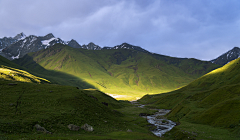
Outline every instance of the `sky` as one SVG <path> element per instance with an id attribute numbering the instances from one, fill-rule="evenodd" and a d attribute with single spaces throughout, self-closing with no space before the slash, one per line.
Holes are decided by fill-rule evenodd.
<path id="1" fill-rule="evenodd" d="M 102 47 L 107 46 L 112 47 L 121 44 L 125 42 L 134 45 L 139 46 L 151 52 L 175 57 L 188 58 L 194 58 L 202 60 L 212 60 L 236 46 L 240 47 L 240 0 L 0 0 L 0 38 L 5 37 L 13 37 L 17 34 L 22 32 L 27 35 L 32 35 L 43 36 L 49 33 L 53 33 L 53 35 L 67 41 L 74 39 L 81 45 L 92 42 Z"/>

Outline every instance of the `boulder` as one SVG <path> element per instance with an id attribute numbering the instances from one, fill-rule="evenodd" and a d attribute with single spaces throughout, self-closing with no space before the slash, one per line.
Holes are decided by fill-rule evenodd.
<path id="1" fill-rule="evenodd" d="M 86 123 L 80 127 L 86 131 L 93 131 L 94 130 L 92 126 L 91 126 Z"/>
<path id="2" fill-rule="evenodd" d="M 52 133 L 48 131 L 43 127 L 42 127 L 38 124 L 37 123 L 34 127 L 36 128 L 36 130 L 44 133 L 48 133 L 50 134 Z"/>
<path id="3" fill-rule="evenodd" d="M 128 129 L 127 132 L 132 132 L 132 130 L 130 129 Z"/>
<path id="4" fill-rule="evenodd" d="M 73 124 L 69 124 L 67 127 L 71 130 L 77 131 L 81 128 L 78 126 Z"/>

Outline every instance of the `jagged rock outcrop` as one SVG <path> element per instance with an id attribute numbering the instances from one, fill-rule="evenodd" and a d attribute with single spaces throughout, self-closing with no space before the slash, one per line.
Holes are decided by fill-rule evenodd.
<path id="1" fill-rule="evenodd" d="M 101 49 L 128 49 L 137 50 L 143 52 L 148 52 L 148 51 L 138 46 L 136 46 L 126 43 L 121 43 L 123 44 L 112 47 L 104 47 Z"/>
<path id="2" fill-rule="evenodd" d="M 12 39 L 19 40 L 23 39 L 27 36 L 22 32 L 18 34 Z"/>
<path id="3" fill-rule="evenodd" d="M 75 40 L 73 39 L 66 44 L 69 46 L 75 48 L 82 48 L 81 44 L 80 46 L 79 43 Z"/>
<path id="4" fill-rule="evenodd" d="M 82 45 L 83 50 L 84 49 L 93 50 L 99 50 L 103 49 L 99 46 L 94 44 L 94 43 L 91 42 L 87 45 Z"/>
<path id="5" fill-rule="evenodd" d="M 236 59 L 240 57 L 240 48 L 238 47 L 234 47 L 234 48 L 223 54 L 217 58 L 210 61 L 213 63 L 221 65 L 224 65 L 231 61 Z"/>

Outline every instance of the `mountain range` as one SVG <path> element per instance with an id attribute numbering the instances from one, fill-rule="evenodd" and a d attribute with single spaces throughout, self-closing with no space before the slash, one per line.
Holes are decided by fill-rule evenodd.
<path id="1" fill-rule="evenodd" d="M 57 84 L 72 85 L 84 88 L 94 87 L 109 94 L 123 94 L 130 93 L 127 98 L 138 98 L 146 93 L 158 93 L 170 91 L 188 84 L 195 79 L 226 63 L 239 56 L 239 48 L 236 47 L 218 58 L 211 61 L 201 61 L 196 59 L 180 58 L 176 58 L 158 54 L 152 53 L 138 46 L 134 46 L 127 43 L 123 43 L 114 47 L 101 47 L 91 42 L 87 45 L 81 45 L 76 41 L 72 39 L 71 41 L 63 41 L 62 39 L 54 37 L 54 35 L 50 33 L 45 36 L 37 36 L 33 35 L 27 36 L 22 32 L 14 37 L 5 37 L 0 39 L 1 49 L 1 55 L 26 68 L 38 76 L 43 77 Z M 69 74 L 70 79 L 66 77 L 63 73 Z M 52 70 L 52 72 L 47 71 L 44 69 Z"/>
<path id="2" fill-rule="evenodd" d="M 80 45 L 77 41 L 73 39 L 69 41 L 63 41 L 62 39 L 54 37 L 55 36 L 51 33 L 50 33 L 44 36 L 37 36 L 33 35 L 27 36 L 23 33 L 19 33 L 21 34 L 18 34 L 14 37 L 5 37 L 1 39 L 0 40 L 0 54 L 10 60 L 21 58 L 28 53 L 32 52 L 36 52 L 40 50 L 45 49 L 54 45 L 55 44 L 59 43 L 70 46 L 74 48 L 79 48 L 91 50 L 95 50 L 114 49 L 133 49 L 145 52 L 149 52 L 140 47 L 131 45 L 126 43 L 121 44 L 114 47 L 105 47 L 101 48 L 101 47 L 91 42 L 87 45 Z"/>
<path id="3" fill-rule="evenodd" d="M 92 42 L 86 45 L 80 45 L 77 41 L 73 39 L 69 41 L 63 41 L 62 39 L 54 37 L 55 36 L 51 33 L 50 33 L 44 36 L 37 36 L 33 35 L 27 36 L 23 33 L 19 33 L 21 34 L 18 34 L 14 37 L 8 37 L 0 38 L 0 54 L 10 60 L 17 59 L 22 57 L 28 53 L 31 52 L 35 52 L 52 46 L 57 43 L 60 43 L 75 48 L 80 48 L 90 50 L 94 50 L 115 49 L 131 49 L 149 53 L 148 51 L 138 46 L 136 46 L 126 43 L 122 43 L 121 45 L 117 45 L 113 47 L 103 47 L 103 48 L 97 45 Z M 231 61 L 240 57 L 240 48 L 236 47 L 233 48 L 233 49 L 223 54 L 217 58 L 212 60 L 209 61 L 211 62 L 220 65 L 224 65 Z"/>
<path id="4" fill-rule="evenodd" d="M 106 47 L 102 48 L 92 43 L 80 46 L 77 42 L 72 41 L 66 42 L 49 34 L 43 37 L 31 36 L 27 37 L 22 33 L 12 38 L 5 38 L 1 39 L 1 45 L 2 54 L 8 57 L 12 61 L 0 56 L 0 92 L 1 98 L 0 107 L 0 139 L 17 139 L 21 138 L 28 139 L 111 139 L 160 139 L 149 132 L 156 128 L 148 124 L 145 118 L 140 117 L 144 114 L 148 116 L 157 111 L 154 109 L 172 109 L 169 113 L 164 116 L 158 116 L 162 123 L 167 123 L 163 120 L 170 119 L 178 124 L 173 129 L 165 134 L 161 139 L 229 139 L 238 140 L 240 137 L 240 101 L 239 97 L 240 85 L 239 80 L 240 58 L 233 60 L 234 58 L 239 57 L 238 48 L 236 47 L 218 58 L 211 61 L 203 61 L 195 59 L 181 58 L 176 58 L 148 52 L 142 48 L 125 43 L 114 47 Z M 68 127 L 70 125 L 77 125 L 76 128 L 86 123 L 94 128 L 94 132 L 87 132 L 82 129 L 75 131 Z M 42 134 L 38 128 L 33 128 L 37 125 L 42 125 L 41 130 L 52 135 Z M 133 100 L 141 98 L 136 104 L 125 100 Z M 122 96 L 115 98 L 122 99 L 118 101 L 108 95 Z M 138 107 L 141 104 L 146 106 L 142 108 Z M 28 54 L 22 56 L 23 52 Z M 18 55 L 11 55 L 14 53 Z"/>

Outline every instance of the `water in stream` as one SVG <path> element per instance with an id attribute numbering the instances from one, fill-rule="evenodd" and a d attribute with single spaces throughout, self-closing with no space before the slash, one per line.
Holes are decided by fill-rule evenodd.
<path id="1" fill-rule="evenodd" d="M 157 111 L 154 115 L 147 116 L 147 121 L 151 124 L 155 125 L 157 127 L 156 129 L 152 131 L 155 135 L 160 137 L 164 134 L 172 129 L 176 124 L 176 123 L 170 120 L 166 119 L 160 116 L 163 116 L 167 114 L 167 113 L 171 111 L 170 110 L 160 109 L 158 109 L 158 113 Z"/>
<path id="2" fill-rule="evenodd" d="M 170 112 L 170 110 L 162 109 L 155 109 L 158 111 L 153 115 L 148 116 L 144 116 L 142 117 L 146 118 L 149 123 L 155 125 L 157 128 L 156 129 L 152 131 L 155 135 L 160 137 L 164 134 L 169 131 L 175 126 L 176 126 L 176 123 L 163 117 L 165 115 Z M 142 108 L 146 105 L 138 104 L 136 103 L 138 102 L 131 102 L 134 104 L 138 105 L 138 107 Z"/>

